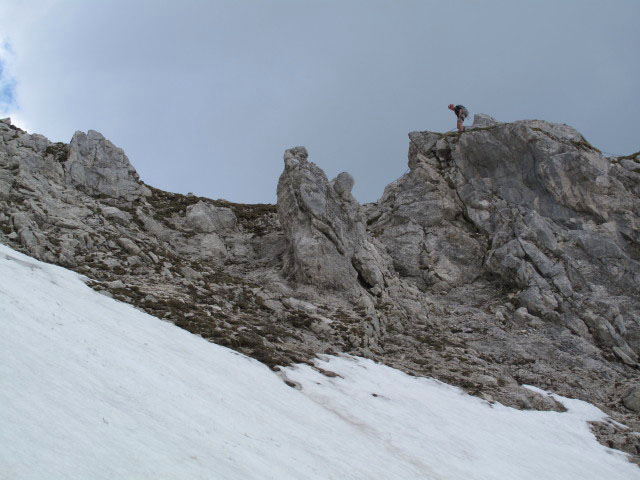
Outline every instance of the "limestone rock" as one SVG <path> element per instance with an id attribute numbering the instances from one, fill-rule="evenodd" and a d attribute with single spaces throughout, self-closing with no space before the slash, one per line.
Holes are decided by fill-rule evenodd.
<path id="1" fill-rule="evenodd" d="M 217 260 L 224 261 L 228 256 L 227 248 L 221 238 L 215 233 L 210 233 L 202 236 L 200 240 L 200 257 L 205 258 L 212 258 Z"/>
<path id="2" fill-rule="evenodd" d="M 272 366 L 309 361 L 320 352 L 363 355 L 417 376 L 429 376 L 461 387 L 472 394 L 516 408 L 560 409 L 550 397 L 521 388 L 522 383 L 591 402 L 631 429 L 613 431 L 606 425 L 597 428 L 600 441 L 638 457 L 640 443 L 631 432 L 640 428 L 635 398 L 626 388 L 636 384 L 640 341 L 640 166 L 639 155 L 606 159 L 571 127 L 535 120 L 503 123 L 479 114 L 465 133 L 412 132 L 409 136 L 409 172 L 387 186 L 379 201 L 361 206 L 352 196 L 354 178 L 345 172 L 330 181 L 299 146 L 284 153 L 285 167 L 278 186 L 278 206 L 246 205 L 170 193 L 142 185 L 124 154 L 96 132 L 75 135 L 72 145 L 53 142 L 0 121 L 0 241 L 39 259 L 76 269 L 97 289 L 212 341 L 235 349 Z"/>
<path id="3" fill-rule="evenodd" d="M 438 289 L 471 283 L 485 271 L 499 275 L 503 280 L 519 289 L 518 300 L 530 312 L 553 321 L 570 312 L 583 320 L 573 320 L 573 331 L 584 331 L 578 324 L 583 322 L 599 344 L 627 361 L 639 353 L 636 337 L 623 329 L 615 330 L 603 311 L 586 318 L 584 301 L 599 304 L 612 297 L 634 316 L 640 308 L 636 292 L 640 289 L 640 264 L 637 249 L 640 232 L 640 205 L 628 179 L 571 127 L 537 120 L 501 124 L 479 115 L 477 119 L 479 128 L 456 134 L 443 135 L 430 132 L 410 133 L 409 173 L 387 187 L 381 200 L 368 210 L 370 231 L 386 245 L 398 272 L 421 286 Z"/>
<path id="4" fill-rule="evenodd" d="M 128 238 L 122 237 L 117 240 L 118 245 L 127 252 L 133 255 L 138 255 L 141 251 L 141 249 L 135 242 Z"/>
<path id="5" fill-rule="evenodd" d="M 132 200 L 148 193 L 145 187 L 139 183 L 139 176 L 122 150 L 114 145 L 97 131 L 90 130 L 86 133 L 78 131 L 74 135 L 71 141 L 68 158 L 64 164 L 65 171 L 74 183 L 85 187 L 94 192 L 114 197 L 122 197 L 128 200 Z"/>
<path id="6" fill-rule="evenodd" d="M 110 206 L 106 206 L 101 208 L 103 215 L 108 219 L 114 222 L 124 226 L 128 225 L 131 221 L 131 215 L 115 207 Z"/>
<path id="7" fill-rule="evenodd" d="M 186 209 L 186 225 L 198 232 L 208 233 L 213 232 L 234 232 L 237 221 L 236 216 L 230 208 L 211 206 L 201 201 L 191 206 Z"/>
<path id="8" fill-rule="evenodd" d="M 141 207 L 136 210 L 136 216 L 141 223 L 144 229 L 159 239 L 163 241 L 168 241 L 172 237 L 171 232 L 168 228 L 164 226 L 154 218 L 146 213 Z"/>
<path id="9" fill-rule="evenodd" d="M 473 126 L 476 127 L 482 127 L 494 125 L 498 123 L 494 118 L 488 115 L 480 113 L 476 114 L 474 114 Z"/>
<path id="10" fill-rule="evenodd" d="M 455 191 L 438 169 L 436 159 L 430 161 L 420 151 L 433 152 L 437 147 L 436 135 L 428 132 L 423 134 L 411 133 L 410 161 L 411 171 L 387 187 L 381 199 L 367 211 L 369 227 L 373 235 L 385 245 L 387 251 L 392 258 L 394 267 L 400 274 L 413 280 L 421 287 L 436 285 L 438 289 L 445 289 L 471 281 L 480 274 L 482 262 L 486 249 L 483 239 L 475 235 L 474 229 L 462 219 L 464 211 Z"/>
<path id="11" fill-rule="evenodd" d="M 356 295 L 361 287 L 370 288 L 383 284 L 387 270 L 383 257 L 369 239 L 358 203 L 350 193 L 354 180 L 347 174 L 343 173 L 330 183 L 322 170 L 307 160 L 307 151 L 301 146 L 286 151 L 284 156 L 285 168 L 278 182 L 278 215 L 284 230 L 287 247 L 283 266 L 286 274 L 297 282 L 313 285 L 319 288 L 344 292 L 349 295 Z"/>
<path id="12" fill-rule="evenodd" d="M 623 403 L 628 409 L 640 414 L 640 386 L 636 386 L 630 390 L 622 399 Z"/>

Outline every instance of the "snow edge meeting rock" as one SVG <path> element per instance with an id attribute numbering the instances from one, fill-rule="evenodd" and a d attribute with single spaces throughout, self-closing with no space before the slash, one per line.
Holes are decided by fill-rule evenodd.
<path id="1" fill-rule="evenodd" d="M 640 161 L 637 154 L 617 159 L 604 157 L 571 127 L 536 120 L 502 123 L 480 115 L 464 134 L 410 133 L 409 172 L 388 186 L 379 202 L 360 206 L 351 194 L 354 179 L 345 172 L 330 182 L 300 146 L 285 152 L 285 167 L 278 185 L 278 205 L 248 205 L 160 191 L 141 182 L 125 154 L 97 132 L 76 133 L 70 145 L 49 142 L 45 137 L 20 130 L 7 120 L 0 122 L 0 241 L 39 259 L 71 268 L 91 278 L 93 287 L 213 341 L 241 351 L 273 367 L 312 360 L 318 353 L 347 352 L 380 361 L 414 375 L 436 377 L 484 398 L 520 408 L 559 409 L 555 402 L 521 386 L 525 383 L 590 402 L 637 431 L 638 355 L 640 351 L 640 223 Z M 599 425 L 595 429 L 602 442 L 639 457 L 640 441 L 626 429 Z"/>

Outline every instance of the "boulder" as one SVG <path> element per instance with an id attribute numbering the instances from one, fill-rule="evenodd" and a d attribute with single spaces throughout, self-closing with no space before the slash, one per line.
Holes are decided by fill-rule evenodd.
<path id="1" fill-rule="evenodd" d="M 131 221 L 131 215 L 121 210 L 116 207 L 108 206 L 102 206 L 101 209 L 102 213 L 106 219 L 118 224 L 124 226 L 128 225 Z"/>
<path id="2" fill-rule="evenodd" d="M 205 233 L 216 232 L 231 232 L 236 230 L 237 219 L 231 208 L 212 206 L 202 201 L 199 202 L 186 208 L 186 225 L 190 228 L 197 232 Z"/>
<path id="3" fill-rule="evenodd" d="M 211 258 L 223 261 L 228 258 L 228 251 L 222 239 L 215 233 L 207 233 L 209 234 L 202 235 L 200 239 L 200 247 L 199 252 L 201 257 L 207 258 Z"/>
<path id="4" fill-rule="evenodd" d="M 134 241 L 130 239 L 125 237 L 117 238 L 117 243 L 121 248 L 127 252 L 132 255 L 136 255 L 140 254 L 142 250 Z"/>
<path id="5" fill-rule="evenodd" d="M 640 386 L 636 386 L 632 388 L 623 396 L 622 401 L 625 407 L 632 411 L 636 413 L 640 413 Z"/>
<path id="6" fill-rule="evenodd" d="M 494 118 L 485 114 L 480 113 L 474 114 L 473 127 L 484 127 L 494 125 L 498 123 Z"/>

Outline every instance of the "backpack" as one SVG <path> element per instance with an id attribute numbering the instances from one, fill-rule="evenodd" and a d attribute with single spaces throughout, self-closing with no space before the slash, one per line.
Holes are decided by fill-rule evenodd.
<path id="1" fill-rule="evenodd" d="M 466 107 L 465 107 L 462 105 L 457 105 L 455 109 L 456 110 L 458 110 L 455 112 L 458 117 L 462 112 L 462 116 L 463 114 L 466 119 L 469 115 L 469 112 Z"/>

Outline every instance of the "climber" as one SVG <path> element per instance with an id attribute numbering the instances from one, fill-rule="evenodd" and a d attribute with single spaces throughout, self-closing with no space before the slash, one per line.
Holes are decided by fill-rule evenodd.
<path id="1" fill-rule="evenodd" d="M 469 113 L 467 109 L 462 105 L 458 105 L 454 106 L 453 104 L 449 104 L 448 107 L 451 110 L 456 114 L 457 118 L 457 128 L 460 133 L 464 131 L 463 123 Z"/>

